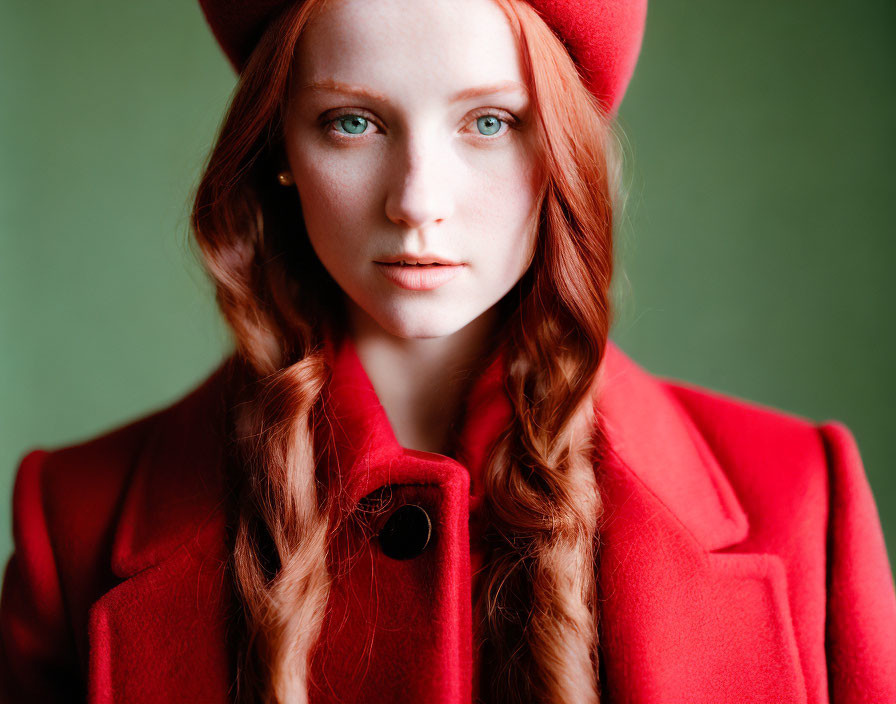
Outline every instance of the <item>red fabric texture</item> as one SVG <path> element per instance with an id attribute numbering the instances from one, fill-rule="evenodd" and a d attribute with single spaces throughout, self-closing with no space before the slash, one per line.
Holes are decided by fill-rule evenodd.
<path id="1" fill-rule="evenodd" d="M 602 365 L 597 405 L 618 459 L 595 467 L 604 499 L 599 570 L 604 701 L 631 704 L 654 702 L 896 702 L 896 595 L 876 507 L 853 436 L 841 422 L 815 422 L 646 372 L 611 342 Z M 229 583 L 222 446 L 223 365 L 196 389 L 170 406 L 79 445 L 27 453 L 16 475 L 13 497 L 14 554 L 6 565 L 0 603 L 0 702 L 227 702 L 233 678 L 228 617 L 236 606 Z M 499 359 L 473 385 L 456 457 L 401 448 L 351 343 L 336 352 L 326 420 L 338 441 L 318 466 L 345 510 L 356 511 L 362 498 L 385 493 L 391 506 L 421 504 L 433 520 L 433 543 L 418 557 L 396 561 L 382 553 L 365 513 L 341 525 L 330 557 L 335 581 L 313 670 L 312 702 L 471 702 L 475 663 L 471 607 L 479 470 L 509 407 L 500 389 L 505 363 Z"/>
<path id="2" fill-rule="evenodd" d="M 588 88 L 611 113 L 616 112 L 634 71 L 643 38 L 648 0 L 528 0 L 545 21 L 561 39 L 576 62 Z M 231 0 L 199 0 L 209 27 L 236 72 L 241 73 L 267 25 L 289 4 L 288 0 L 237 1 Z"/>

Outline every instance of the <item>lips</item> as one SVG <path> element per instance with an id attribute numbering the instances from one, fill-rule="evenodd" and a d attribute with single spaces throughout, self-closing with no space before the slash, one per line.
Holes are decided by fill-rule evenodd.
<path id="1" fill-rule="evenodd" d="M 401 253 L 401 254 L 385 257 L 377 261 L 377 263 L 384 264 L 392 264 L 404 266 L 431 266 L 429 265 L 456 266 L 463 263 L 444 257 L 431 254 L 419 254 Z"/>
<path id="2" fill-rule="evenodd" d="M 399 261 L 394 263 L 376 262 L 377 269 L 392 283 L 403 289 L 421 291 L 431 290 L 439 287 L 455 278 L 465 266 L 461 264 L 453 265 L 440 263 L 422 264 L 403 263 Z"/>

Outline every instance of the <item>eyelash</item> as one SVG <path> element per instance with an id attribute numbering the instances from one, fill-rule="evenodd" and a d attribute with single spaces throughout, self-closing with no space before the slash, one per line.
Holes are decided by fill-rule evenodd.
<path id="1" fill-rule="evenodd" d="M 484 139 L 495 140 L 505 135 L 512 129 L 517 129 L 521 120 L 514 115 L 504 110 L 484 108 L 475 111 L 470 120 L 474 121 L 481 117 L 494 116 L 507 126 L 508 130 L 500 131 L 492 135 L 478 135 Z M 352 116 L 365 117 L 372 125 L 377 123 L 365 110 L 356 110 L 354 111 L 346 111 L 335 114 L 331 117 L 325 117 L 321 124 L 327 135 L 338 135 L 334 139 L 349 140 L 362 139 L 368 132 L 355 136 L 351 136 L 347 133 L 328 128 L 344 118 Z"/>

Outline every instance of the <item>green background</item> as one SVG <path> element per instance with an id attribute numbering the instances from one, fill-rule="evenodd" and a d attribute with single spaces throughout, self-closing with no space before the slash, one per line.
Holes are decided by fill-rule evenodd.
<path id="1" fill-rule="evenodd" d="M 855 433 L 876 498 L 893 563 L 896 558 L 896 480 L 891 451 L 896 349 L 893 205 L 896 197 L 892 165 L 896 156 L 896 5 L 890 0 L 725 3 L 653 1 L 640 62 L 619 118 L 627 143 L 629 195 L 619 239 L 618 318 L 613 337 L 631 356 L 654 373 L 686 380 L 818 420 L 840 419 Z M 0 559 L 11 552 L 11 488 L 17 461 L 31 448 L 65 445 L 111 428 L 180 397 L 216 364 L 228 343 L 207 283 L 187 245 L 189 196 L 236 80 L 193 2 L 163 0 L 147 3 L 3 0 L 0 18 L 0 494 Z"/>

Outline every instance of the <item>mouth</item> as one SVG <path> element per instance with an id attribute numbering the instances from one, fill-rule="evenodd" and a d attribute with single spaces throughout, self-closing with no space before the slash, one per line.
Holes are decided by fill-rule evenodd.
<path id="1" fill-rule="evenodd" d="M 439 262 L 411 262 L 399 260 L 392 262 L 376 261 L 377 267 L 389 282 L 401 288 L 408 290 L 424 291 L 436 289 L 454 279 L 465 266 L 461 264 L 447 264 Z"/>
<path id="2" fill-rule="evenodd" d="M 463 263 L 434 255 L 417 255 L 401 254 L 394 256 L 385 258 L 381 260 L 377 260 L 375 263 L 395 266 L 410 267 L 451 266 L 457 266 Z"/>

